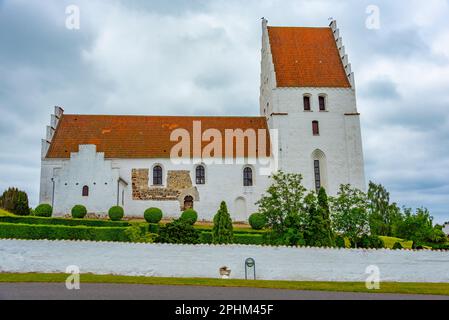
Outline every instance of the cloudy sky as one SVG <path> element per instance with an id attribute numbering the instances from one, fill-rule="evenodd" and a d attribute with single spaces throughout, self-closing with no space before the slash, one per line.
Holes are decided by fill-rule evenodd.
<path id="1" fill-rule="evenodd" d="M 80 0 L 0 0 L 0 190 L 15 185 L 28 192 L 32 206 L 38 203 L 40 164 L 40 139 L 44 137 L 54 105 L 62 105 L 67 113 L 116 114 L 253 115 L 258 114 L 261 33 L 260 18 L 265 16 L 271 25 L 300 26 L 326 26 L 330 17 L 336 18 L 356 76 L 358 107 L 361 114 L 367 179 L 382 183 L 389 189 L 393 200 L 409 207 L 427 206 L 438 222 L 449 221 L 449 23 L 449 3 L 444 0 L 365 1 L 283 0 L 212 0 L 208 1 Z M 80 30 L 66 29 L 66 6 L 74 4 L 80 8 Z M 380 29 L 367 29 L 366 22 L 370 15 L 366 10 L 371 4 L 379 7 Z"/>

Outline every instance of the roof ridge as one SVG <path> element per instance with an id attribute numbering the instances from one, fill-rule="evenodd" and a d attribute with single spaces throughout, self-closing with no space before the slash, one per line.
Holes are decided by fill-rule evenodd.
<path id="1" fill-rule="evenodd" d="M 249 116 L 241 115 L 243 116 L 233 115 L 139 115 L 119 114 L 115 115 L 107 114 L 68 114 L 66 113 L 63 115 L 68 116 L 89 116 L 112 117 L 158 117 L 162 118 L 163 117 L 167 118 L 171 117 L 174 118 L 265 118 L 264 116 L 260 116 L 256 115 L 252 116 L 247 115 Z"/>
<path id="2" fill-rule="evenodd" d="M 329 29 L 332 27 L 328 26 L 319 27 L 313 26 L 268 26 L 268 28 L 288 28 L 305 29 Z"/>

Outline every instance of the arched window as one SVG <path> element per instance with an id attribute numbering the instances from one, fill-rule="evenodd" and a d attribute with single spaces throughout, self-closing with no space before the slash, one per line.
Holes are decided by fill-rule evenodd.
<path id="1" fill-rule="evenodd" d="M 162 185 L 163 176 L 162 167 L 158 165 L 153 168 L 153 185 Z"/>
<path id="2" fill-rule="evenodd" d="M 326 97 L 324 96 L 319 96 L 319 110 L 321 111 L 325 111 L 326 109 Z"/>
<path id="3" fill-rule="evenodd" d="M 317 192 L 318 194 L 318 192 L 321 187 L 321 178 L 320 165 L 320 161 L 318 160 L 314 160 L 314 172 L 315 184 L 315 188 Z"/>
<path id="4" fill-rule="evenodd" d="M 253 172 L 251 168 L 247 167 L 245 167 L 243 173 L 243 182 L 244 186 L 253 186 Z"/>
<path id="5" fill-rule="evenodd" d="M 83 186 L 82 191 L 82 196 L 84 197 L 88 197 L 89 195 L 89 187 L 87 186 Z"/>
<path id="6" fill-rule="evenodd" d="M 310 96 L 308 95 L 304 95 L 303 97 L 303 101 L 304 111 L 311 111 Z"/>
<path id="7" fill-rule="evenodd" d="M 203 165 L 200 165 L 196 167 L 196 184 L 205 184 L 205 169 Z"/>
<path id="8" fill-rule="evenodd" d="M 312 163 L 313 177 L 313 188 L 318 192 L 321 187 L 326 189 L 328 184 L 327 177 L 327 173 L 326 162 L 327 164 L 326 156 L 322 150 L 316 149 L 311 156 L 312 160 L 311 165 Z M 310 187 L 312 188 L 312 184 Z"/>
<path id="9" fill-rule="evenodd" d="M 319 135 L 319 122 L 317 121 L 313 121 L 312 124 L 313 135 Z"/>

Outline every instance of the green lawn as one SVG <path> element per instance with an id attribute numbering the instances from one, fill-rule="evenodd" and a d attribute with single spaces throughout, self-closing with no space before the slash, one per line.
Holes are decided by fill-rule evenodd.
<path id="1" fill-rule="evenodd" d="M 379 236 L 383 241 L 385 245 L 386 248 L 388 248 L 392 249 L 395 243 L 398 242 L 401 244 L 404 249 L 411 249 L 413 244 L 413 241 L 408 241 L 403 239 L 392 237 L 383 236 Z"/>
<path id="2" fill-rule="evenodd" d="M 0 216 L 12 216 L 14 215 L 0 208 Z"/>
<path id="3" fill-rule="evenodd" d="M 230 279 L 226 280 L 218 279 L 192 278 L 170 278 L 140 277 L 105 275 L 82 274 L 80 277 L 82 283 L 115 283 L 136 284 L 159 285 L 186 285 L 205 286 L 228 287 L 243 287 L 268 288 L 298 290 L 332 291 L 347 292 L 386 293 L 417 294 L 444 295 L 449 295 L 449 283 L 405 283 L 389 282 L 381 283 L 381 290 L 367 290 L 364 283 L 358 282 L 312 282 L 290 281 L 271 281 L 261 280 L 251 281 Z M 59 282 L 64 283 L 69 274 L 36 274 L 32 273 L 24 274 L 0 273 L 0 282 Z"/>

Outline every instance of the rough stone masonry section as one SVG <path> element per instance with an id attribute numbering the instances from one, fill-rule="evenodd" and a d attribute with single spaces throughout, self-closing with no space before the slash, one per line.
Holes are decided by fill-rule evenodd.
<path id="1" fill-rule="evenodd" d="M 192 189 L 192 182 L 190 176 L 190 172 L 186 170 L 169 170 L 167 173 L 167 187 L 149 187 L 149 169 L 132 169 L 132 190 L 133 200 L 156 200 L 160 201 L 179 200 L 180 195 L 186 190 Z M 196 198 L 196 194 L 192 194 L 192 197 Z"/>
<path id="2" fill-rule="evenodd" d="M 256 261 L 256 279 L 273 280 L 324 281 L 366 281 L 370 274 L 366 273 L 368 266 L 378 266 L 380 274 L 380 281 L 417 282 L 442 282 L 449 283 L 449 251 L 432 251 L 341 249 L 249 246 L 241 245 L 176 245 L 96 242 L 0 240 L 0 272 L 65 272 L 68 265 L 77 265 L 82 273 L 169 277 L 196 277 L 219 278 L 219 269 L 224 266 L 231 269 L 231 278 L 245 279 L 244 260 L 250 257 Z"/>

